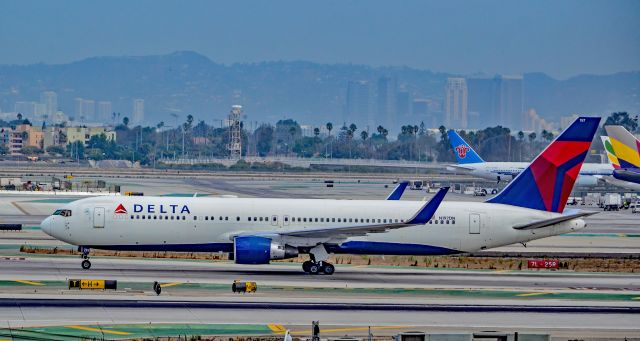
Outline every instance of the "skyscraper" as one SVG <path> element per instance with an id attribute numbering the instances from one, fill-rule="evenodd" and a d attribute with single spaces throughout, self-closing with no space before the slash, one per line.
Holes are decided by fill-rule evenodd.
<path id="1" fill-rule="evenodd" d="M 445 90 L 445 123 L 447 128 L 457 128 L 466 129 L 468 125 L 468 91 L 466 82 L 464 78 L 448 78 Z"/>
<path id="2" fill-rule="evenodd" d="M 403 118 L 407 119 L 410 118 L 412 112 L 411 107 L 411 94 L 407 91 L 398 91 L 396 97 L 396 111 L 398 119 Z"/>
<path id="3" fill-rule="evenodd" d="M 55 92 L 51 91 L 45 91 L 47 92 L 42 92 L 40 96 L 40 103 L 44 105 L 45 106 L 45 110 L 44 114 L 50 116 L 48 117 L 53 117 L 53 116 L 58 110 L 57 98 L 57 94 Z"/>
<path id="4" fill-rule="evenodd" d="M 347 91 L 345 117 L 343 117 L 343 121 L 355 121 L 366 122 L 366 124 L 375 124 L 375 121 L 372 116 L 371 105 L 371 88 L 368 81 L 348 81 Z"/>
<path id="5" fill-rule="evenodd" d="M 112 120 L 112 116 L 111 118 L 112 110 L 112 103 L 109 101 L 99 101 L 98 104 L 98 117 L 97 117 L 99 121 L 104 123 L 113 121 Z"/>
<path id="6" fill-rule="evenodd" d="M 479 126 L 474 126 L 474 128 L 481 128 L 499 125 L 515 130 L 523 129 L 525 113 L 524 110 L 524 93 L 522 76 L 505 76 L 499 75 L 492 78 L 473 78 L 467 79 L 468 97 L 468 111 L 475 113 Z"/>
<path id="7" fill-rule="evenodd" d="M 520 76 L 501 76 L 499 80 L 499 92 L 497 106 L 500 124 L 507 127 L 515 131 L 523 128 L 524 105 L 523 96 L 523 78 Z"/>
<path id="8" fill-rule="evenodd" d="M 142 99 L 135 99 L 133 100 L 133 104 L 132 123 L 135 124 L 141 124 L 144 120 L 144 100 Z"/>
<path id="9" fill-rule="evenodd" d="M 79 122 L 84 122 L 89 121 L 95 119 L 95 101 L 90 99 L 76 98 L 75 101 L 75 120 Z"/>
<path id="10" fill-rule="evenodd" d="M 377 118 L 379 122 L 383 122 L 384 126 L 390 130 L 397 125 L 396 108 L 397 102 L 396 104 L 397 84 L 395 78 L 385 77 L 380 77 L 377 82 Z"/>

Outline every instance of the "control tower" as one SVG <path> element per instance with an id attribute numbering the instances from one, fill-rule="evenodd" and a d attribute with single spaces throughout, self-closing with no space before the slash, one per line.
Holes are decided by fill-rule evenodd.
<path id="1" fill-rule="evenodd" d="M 233 105 L 228 117 L 229 133 L 229 143 L 227 144 L 227 148 L 229 152 L 229 158 L 237 160 L 241 158 L 241 153 L 242 149 L 241 142 L 241 126 L 240 124 L 242 112 L 242 105 Z"/>

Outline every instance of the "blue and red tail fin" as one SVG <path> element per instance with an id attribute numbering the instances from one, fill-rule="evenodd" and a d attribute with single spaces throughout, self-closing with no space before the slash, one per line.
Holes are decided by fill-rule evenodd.
<path id="1" fill-rule="evenodd" d="M 448 138 L 450 142 L 457 160 L 458 164 L 483 163 L 484 161 L 473 149 L 458 133 L 453 130 L 448 130 Z"/>
<path id="2" fill-rule="evenodd" d="M 600 121 L 600 117 L 579 117 L 536 157 L 532 163 L 493 198 L 487 202 L 511 205 L 552 212 L 562 212 L 576 180 Z"/>

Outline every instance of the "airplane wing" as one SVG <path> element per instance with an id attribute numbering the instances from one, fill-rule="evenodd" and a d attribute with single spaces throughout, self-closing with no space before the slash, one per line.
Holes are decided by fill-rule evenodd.
<path id="1" fill-rule="evenodd" d="M 272 236 L 277 235 L 283 237 L 320 238 L 343 238 L 366 235 L 372 233 L 383 233 L 389 230 L 397 229 L 406 227 L 426 224 L 433 216 L 450 187 L 443 187 L 427 202 L 411 218 L 395 223 L 377 224 L 354 226 L 328 227 L 285 231 L 281 231 L 250 233 L 243 233 L 231 236 L 231 238 L 241 236 Z"/>
<path id="2" fill-rule="evenodd" d="M 513 229 L 520 230 L 528 230 L 537 229 L 549 226 L 556 224 L 574 219 L 593 215 L 599 213 L 592 211 L 580 211 L 576 213 L 564 214 L 558 217 L 536 221 L 531 223 L 513 226 Z"/>
<path id="3" fill-rule="evenodd" d="M 449 171 L 472 171 L 474 168 L 467 166 L 459 164 L 458 165 L 450 164 L 446 166 L 446 169 Z"/>

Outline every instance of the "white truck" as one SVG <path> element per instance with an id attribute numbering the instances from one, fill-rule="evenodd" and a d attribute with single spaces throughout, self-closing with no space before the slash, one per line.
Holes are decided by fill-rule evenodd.
<path id="1" fill-rule="evenodd" d="M 604 199 L 603 203 L 604 211 L 618 211 L 619 209 L 622 205 L 622 198 L 620 194 L 616 193 L 608 193 L 604 195 Z"/>

